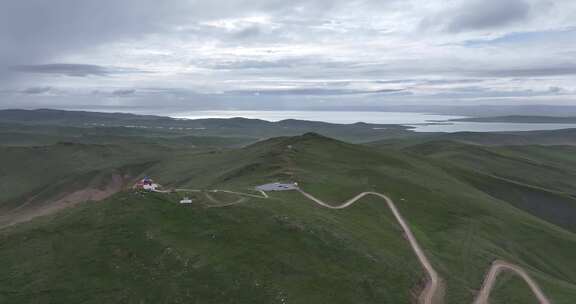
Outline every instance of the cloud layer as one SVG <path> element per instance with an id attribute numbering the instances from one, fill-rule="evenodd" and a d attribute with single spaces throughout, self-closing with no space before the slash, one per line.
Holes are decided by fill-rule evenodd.
<path id="1" fill-rule="evenodd" d="M 0 107 L 50 107 L 146 110 L 169 112 L 199 109 L 294 109 L 368 106 L 373 107 L 400 104 L 576 104 L 576 2 L 569 0 L 386 0 L 214 0 L 210 1 L 192 0 L 104 0 L 100 1 L 76 0 L 21 0 L 0 2 Z"/>

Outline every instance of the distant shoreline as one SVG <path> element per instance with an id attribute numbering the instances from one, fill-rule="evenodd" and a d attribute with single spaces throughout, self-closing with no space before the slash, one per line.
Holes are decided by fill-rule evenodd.
<path id="1" fill-rule="evenodd" d="M 472 122 L 495 123 L 530 123 L 534 124 L 555 123 L 572 123 L 576 124 L 576 116 L 531 116 L 513 115 L 508 116 L 481 117 L 472 117 L 452 119 L 449 121 L 454 122 Z"/>

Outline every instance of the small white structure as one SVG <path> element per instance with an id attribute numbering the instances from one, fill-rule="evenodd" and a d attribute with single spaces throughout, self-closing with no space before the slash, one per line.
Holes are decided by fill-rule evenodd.
<path id="1" fill-rule="evenodd" d="M 191 204 L 192 202 L 192 200 L 190 198 L 186 197 L 184 197 L 180 202 L 180 204 Z"/>
<path id="2" fill-rule="evenodd" d="M 146 184 L 142 185 L 142 187 L 144 190 L 151 191 L 156 191 L 159 187 L 159 185 L 154 183 L 150 184 Z"/>

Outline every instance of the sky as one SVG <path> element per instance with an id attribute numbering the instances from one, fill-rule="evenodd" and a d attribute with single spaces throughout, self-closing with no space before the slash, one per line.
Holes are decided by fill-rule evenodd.
<path id="1" fill-rule="evenodd" d="M 386 106 L 435 105 L 501 105 L 512 106 L 541 105 L 576 106 L 576 0 L 209 0 L 2 0 L 0 4 L 0 108 L 49 108 L 141 112 L 161 114 L 200 110 L 252 110 L 375 109 Z"/>

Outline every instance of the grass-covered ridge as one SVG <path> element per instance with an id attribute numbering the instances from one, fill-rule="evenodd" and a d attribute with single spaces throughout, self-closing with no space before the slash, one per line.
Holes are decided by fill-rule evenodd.
<path id="1" fill-rule="evenodd" d="M 319 208 L 296 192 L 273 194 L 269 200 L 250 198 L 241 204 L 222 208 L 205 208 L 213 203 L 199 194 L 193 207 L 177 205 L 178 195 L 158 194 L 138 195 L 125 191 L 100 203 L 90 203 L 0 231 L 0 267 L 8 270 L 0 274 L 0 300 L 21 303 L 41 302 L 224 303 L 268 303 L 272 302 L 305 303 L 409 303 L 422 286 L 423 272 L 383 202 L 370 198 L 348 209 L 336 211 Z M 241 149 L 223 150 L 178 149 L 147 167 L 145 171 L 167 187 L 211 189 L 249 190 L 253 185 L 273 181 L 298 181 L 305 190 L 327 201 L 341 202 L 363 191 L 379 191 L 393 198 L 435 266 L 447 283 L 446 303 L 470 303 L 492 260 L 503 259 L 522 266 L 538 281 L 554 303 L 572 303 L 576 297 L 576 265 L 572 261 L 576 246 L 575 234 L 486 191 L 454 171 L 470 173 L 490 185 L 491 178 L 503 178 L 510 158 L 491 157 L 505 152 L 449 147 L 455 154 L 446 155 L 441 143 L 419 151 L 353 145 L 313 134 L 271 139 Z M 531 303 L 527 286 L 514 283 L 498 285 L 493 303 Z M 529 165 L 536 160 L 549 165 L 571 163 L 569 158 L 539 148 L 530 153 Z M 488 154 L 486 165 L 490 173 L 473 167 L 466 161 L 479 159 Z M 217 196 L 221 200 L 234 200 L 233 196 Z M 517 155 L 529 152 L 511 149 Z M 522 182 L 529 185 L 534 180 L 527 178 Z M 541 182 L 533 187 L 546 187 Z"/>

